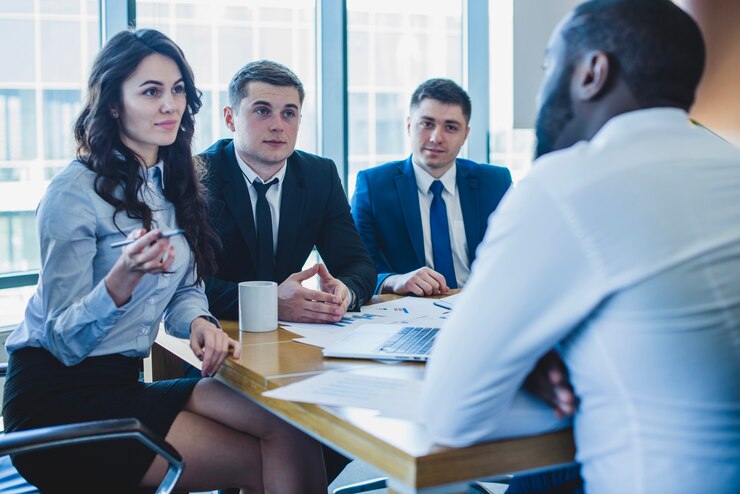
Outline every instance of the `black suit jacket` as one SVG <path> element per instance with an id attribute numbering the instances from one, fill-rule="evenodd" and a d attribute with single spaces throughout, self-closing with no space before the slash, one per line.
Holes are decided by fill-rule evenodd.
<path id="1" fill-rule="evenodd" d="M 348 202 L 333 161 L 300 151 L 296 151 L 288 158 L 281 199 L 276 256 L 276 282 L 281 283 L 291 274 L 301 271 L 315 245 L 330 273 L 350 288 L 356 296 L 355 305 L 349 309 L 357 309 L 372 296 L 376 278 L 375 267 L 355 227 Z M 206 278 L 206 291 L 212 315 L 219 318 L 238 319 L 238 282 L 256 280 L 256 229 L 247 185 L 236 160 L 234 146 L 230 138 L 216 142 L 199 157 L 206 164 L 207 171 L 205 183 L 209 193 L 210 219 L 223 244 L 217 255 L 218 270 L 215 276 Z"/>

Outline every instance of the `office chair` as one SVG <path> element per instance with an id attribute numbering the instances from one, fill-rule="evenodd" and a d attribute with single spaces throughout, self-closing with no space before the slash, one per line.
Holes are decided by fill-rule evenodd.
<path id="1" fill-rule="evenodd" d="M 341 487 L 333 490 L 332 494 L 356 494 L 386 488 L 387 486 L 386 478 L 377 478 Z M 485 491 L 480 487 L 478 487 L 478 482 L 472 482 L 468 488 L 468 492 L 478 492 L 483 493 L 489 491 Z M 506 484 L 508 484 L 508 481 L 499 479 L 495 482 Z"/>
<path id="2" fill-rule="evenodd" d="M 135 418 L 120 419 L 104 420 L 47 427 L 23 431 L 18 431 L 0 435 L 0 456 L 41 451 L 52 448 L 95 442 L 119 439 L 136 439 L 166 460 L 168 464 L 168 469 L 162 481 L 157 489 L 155 494 L 170 494 L 184 469 L 185 463 L 179 453 L 168 443 Z M 6 376 L 7 368 L 7 363 L 1 363 L 0 368 L 0 377 Z"/>

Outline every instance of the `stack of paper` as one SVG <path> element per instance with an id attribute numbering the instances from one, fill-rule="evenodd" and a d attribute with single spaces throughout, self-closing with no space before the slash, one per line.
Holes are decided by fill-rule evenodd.
<path id="1" fill-rule="evenodd" d="M 284 400 L 333 406 L 342 406 L 364 408 L 376 410 L 383 416 L 407 420 L 422 424 L 422 406 L 421 402 L 422 380 L 371 375 L 366 371 L 348 372 L 329 371 L 293 384 L 262 393 L 265 396 Z M 571 426 L 571 419 L 558 419 L 551 408 L 545 403 L 526 391 L 519 391 L 515 396 L 508 413 L 503 418 L 496 431 L 489 439 L 495 439 L 538 434 Z"/>
<path id="2" fill-rule="evenodd" d="M 420 396 L 421 392 L 421 381 L 415 380 L 390 378 L 346 372 L 329 371 L 293 384 L 263 393 L 264 396 L 290 401 L 327 405 L 357 407 L 377 410 L 384 416 L 420 422 L 421 418 Z"/>

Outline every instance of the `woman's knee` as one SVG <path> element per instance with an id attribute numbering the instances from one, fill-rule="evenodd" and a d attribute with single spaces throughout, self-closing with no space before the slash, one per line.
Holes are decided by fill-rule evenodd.
<path id="1" fill-rule="evenodd" d="M 254 436 L 263 438 L 275 432 L 289 430 L 293 428 L 280 418 L 267 410 L 251 399 L 214 379 L 207 378 L 200 380 L 194 389 L 190 399 L 186 405 L 185 410 L 198 414 Z"/>
<path id="2" fill-rule="evenodd" d="M 237 487 L 262 492 L 262 458 L 261 449 L 258 439 L 206 418 L 183 410 L 177 417 L 166 437 L 167 441 L 181 454 L 187 464 L 177 488 L 185 488 L 193 490 L 210 490 L 231 487 Z M 155 485 L 162 477 L 167 467 L 163 458 L 157 457 L 142 481 L 143 486 Z"/>

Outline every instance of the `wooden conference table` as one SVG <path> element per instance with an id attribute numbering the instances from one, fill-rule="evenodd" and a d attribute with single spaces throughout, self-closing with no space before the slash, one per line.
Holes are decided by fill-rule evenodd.
<path id="1" fill-rule="evenodd" d="M 229 358 L 218 372 L 217 379 L 240 391 L 319 440 L 351 457 L 363 460 L 387 474 L 390 492 L 407 493 L 419 492 L 428 493 L 464 492 L 467 481 L 574 462 L 575 449 L 571 429 L 536 436 L 495 441 L 462 448 L 448 448 L 434 444 L 423 426 L 409 421 L 379 416 L 376 411 L 346 407 L 333 407 L 285 401 L 263 397 L 261 393 L 331 370 L 337 370 L 382 376 L 421 378 L 424 364 L 415 363 L 387 364 L 364 360 L 324 359 L 320 348 L 292 341 L 297 335 L 282 328 L 268 333 L 239 333 L 237 321 L 222 321 L 223 329 L 242 343 L 242 355 L 239 361 Z M 147 377 L 157 380 L 183 376 L 183 360 L 200 367 L 187 341 L 172 337 L 161 331 L 145 368 Z M 373 297 L 374 303 L 392 299 L 392 294 Z"/>

